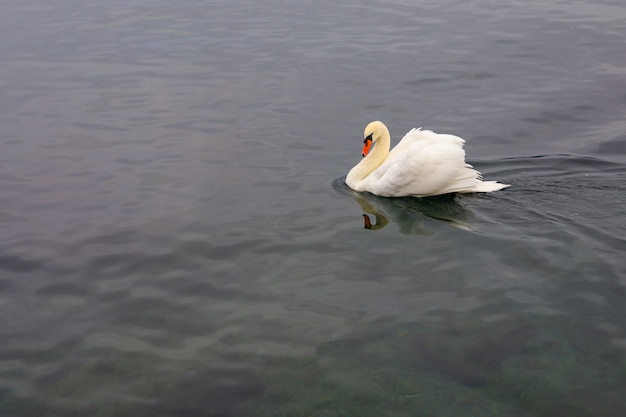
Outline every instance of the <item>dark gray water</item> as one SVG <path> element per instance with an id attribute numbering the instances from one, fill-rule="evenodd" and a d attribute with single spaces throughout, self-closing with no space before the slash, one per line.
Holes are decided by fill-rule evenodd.
<path id="1" fill-rule="evenodd" d="M 626 103 L 626 7 L 622 1 L 408 1 L 147 1 L 4 1 L 0 23 L 0 416 L 211 416 L 374 417 L 387 416 L 622 416 L 626 407 Z M 386 122 L 395 142 L 413 126 L 459 135 L 467 139 L 467 159 L 489 179 L 512 184 L 499 193 L 418 199 L 386 199 L 351 193 L 341 178 L 359 159 L 364 125 L 377 118 Z M 363 229 L 363 212 L 378 222 L 373 230 Z"/>

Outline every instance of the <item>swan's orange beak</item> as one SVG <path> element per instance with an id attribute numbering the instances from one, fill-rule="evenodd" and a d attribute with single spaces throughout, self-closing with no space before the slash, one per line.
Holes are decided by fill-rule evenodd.
<path id="1" fill-rule="evenodd" d="M 362 157 L 363 157 L 367 156 L 370 150 L 372 143 L 372 141 L 371 136 L 368 136 L 364 141 L 364 146 L 362 150 Z"/>

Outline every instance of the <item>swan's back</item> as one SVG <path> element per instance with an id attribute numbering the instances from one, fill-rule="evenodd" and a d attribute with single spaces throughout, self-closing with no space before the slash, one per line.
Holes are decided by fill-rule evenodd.
<path id="1" fill-rule="evenodd" d="M 466 141 L 460 137 L 454 135 L 448 134 L 442 134 L 436 133 L 431 130 L 422 130 L 422 128 L 414 128 L 407 132 L 404 136 L 399 143 L 399 144 L 405 141 L 416 141 L 434 144 L 435 143 L 448 143 L 456 145 L 462 148 Z"/>

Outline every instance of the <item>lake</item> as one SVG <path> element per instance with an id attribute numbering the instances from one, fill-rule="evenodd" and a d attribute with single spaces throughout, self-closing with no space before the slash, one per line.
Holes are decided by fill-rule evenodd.
<path id="1" fill-rule="evenodd" d="M 626 4 L 616 0 L 443 2 L 430 0 L 352 1 L 147 1 L 7 0 L 0 16 L 0 415 L 13 417 L 66 416 L 342 417 L 393 416 L 619 417 L 626 407 Z M 364 126 L 376 119 L 387 123 L 394 145 L 414 126 L 464 137 L 467 160 L 488 179 L 512 185 L 495 193 L 424 198 L 384 198 L 352 192 L 343 182 L 347 171 L 360 160 Z M 375 226 L 364 228 L 364 213 Z"/>

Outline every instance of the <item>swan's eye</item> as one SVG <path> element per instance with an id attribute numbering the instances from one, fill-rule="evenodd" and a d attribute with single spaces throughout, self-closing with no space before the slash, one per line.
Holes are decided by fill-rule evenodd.
<path id="1" fill-rule="evenodd" d="M 373 134 L 368 135 L 364 140 L 364 143 L 367 143 L 367 141 L 371 141 L 373 140 L 372 138 Z"/>

